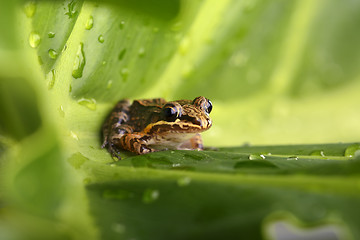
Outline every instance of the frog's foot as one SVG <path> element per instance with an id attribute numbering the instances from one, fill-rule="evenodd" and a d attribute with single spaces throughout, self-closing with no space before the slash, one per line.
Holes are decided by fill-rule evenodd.
<path id="1" fill-rule="evenodd" d="M 113 158 L 118 158 L 116 159 L 121 160 L 120 152 L 114 144 L 108 144 L 108 150 Z"/>
<path id="2" fill-rule="evenodd" d="M 157 151 L 157 150 L 152 148 L 147 145 L 147 141 L 151 138 L 147 135 L 142 133 L 129 133 L 123 135 L 120 140 L 121 145 L 123 149 L 133 152 L 137 154 L 146 154 L 148 153 Z"/>
<path id="3" fill-rule="evenodd" d="M 108 144 L 108 139 L 106 136 L 103 143 L 101 146 L 101 148 L 103 148 L 107 147 L 109 143 Z"/>

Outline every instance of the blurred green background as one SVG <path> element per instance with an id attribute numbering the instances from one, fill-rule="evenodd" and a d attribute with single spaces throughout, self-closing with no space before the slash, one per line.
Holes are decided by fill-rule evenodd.
<path id="1" fill-rule="evenodd" d="M 109 1 L 46 1 L 32 2 L 14 1 L 1 3 L 0 12 L 0 158 L 1 189 L 0 194 L 0 231 L 0 239 L 35 238 L 83 239 L 114 238 L 113 234 L 107 235 L 109 225 L 126 238 L 153 239 L 167 239 L 165 233 L 147 237 L 146 223 L 129 222 L 116 225 L 99 224 L 99 218 L 110 222 L 113 206 L 128 217 L 134 210 L 132 205 L 112 203 L 102 211 L 91 207 L 101 203 L 98 190 L 111 198 L 125 199 L 138 193 L 128 193 L 129 188 L 152 196 L 172 188 L 172 180 L 184 179 L 183 172 L 162 171 L 151 169 L 150 164 L 140 158 L 137 164 L 143 169 L 135 171 L 129 161 L 124 161 L 117 167 L 110 167 L 113 161 L 106 151 L 100 149 L 100 128 L 105 116 L 117 101 L 123 98 L 133 99 L 163 97 L 167 99 L 192 99 L 200 94 L 212 100 L 214 106 L 212 114 L 213 128 L 203 134 L 205 145 L 218 147 L 243 145 L 320 144 L 358 141 L 360 112 L 358 108 L 360 83 L 360 57 L 359 44 L 360 1 L 311 0 L 293 1 L 230 0 L 226 1 L 204 0 Z M 219 215 L 209 214 L 194 220 L 194 225 L 226 216 L 228 210 L 240 212 L 246 209 L 256 209 L 266 189 L 261 183 L 255 191 L 253 207 L 246 202 L 238 208 L 231 208 L 236 204 L 220 189 L 225 188 L 241 198 L 247 187 L 235 185 L 241 175 L 222 176 L 223 161 L 233 159 L 221 152 L 217 155 L 208 155 L 222 163 L 210 163 L 209 170 L 190 162 L 196 180 L 187 194 L 195 194 L 200 189 L 205 189 L 205 196 L 224 194 L 223 201 L 230 206 Z M 202 223 L 211 238 L 230 230 L 222 226 L 231 218 L 216 225 Z M 213 209 L 215 203 L 198 196 L 183 202 L 197 206 L 207 200 L 207 207 Z M 254 239 L 260 238 L 260 227 L 249 224 L 248 234 Z M 198 238 L 201 234 L 187 225 L 189 235 L 177 235 L 179 239 Z M 137 212 L 134 216 L 153 215 L 166 211 L 159 206 L 156 210 Z M 175 162 L 180 159 L 207 159 L 190 153 L 189 156 L 173 156 Z M 164 168 L 171 163 L 164 160 L 169 153 L 155 161 Z M 177 193 L 164 200 L 170 202 L 185 195 Z M 306 177 L 292 183 L 307 185 Z M 141 226 L 138 231 L 129 229 L 127 224 Z M 187 219 L 179 217 L 177 224 L 181 226 Z M 335 186 L 345 179 L 332 179 Z M 343 156 L 343 149 L 331 156 Z M 278 154 L 295 155 L 290 150 Z M 217 187 L 209 188 L 211 178 Z M 296 197 L 278 202 L 296 201 Z M 266 210 L 274 202 L 264 204 Z M 269 213 L 260 213 L 259 220 Z M 341 201 L 350 196 L 346 192 Z M 332 207 L 339 203 L 330 201 Z M 210 175 L 196 174 L 203 171 Z M 356 151 L 359 145 L 351 145 Z M 358 201 L 358 195 L 350 201 Z M 359 221 L 352 219 L 353 226 Z M 316 202 L 319 198 L 309 198 Z"/>

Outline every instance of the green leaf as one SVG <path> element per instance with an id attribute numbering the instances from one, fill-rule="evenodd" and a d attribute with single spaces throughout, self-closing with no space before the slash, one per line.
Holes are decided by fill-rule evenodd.
<path id="1" fill-rule="evenodd" d="M 359 239 L 359 215 L 357 207 L 360 198 L 358 190 L 360 172 L 358 112 L 359 66 L 360 55 L 358 51 L 360 4 L 355 1 L 263 1 L 177 1 L 68 1 L 30 1 L 13 13 L 17 6 L 8 4 L 0 18 L 11 25 L 8 29 L 0 26 L 5 32 L 0 49 L 0 239 L 11 239 L 217 239 L 222 238 L 269 239 L 280 234 L 275 226 L 283 222 L 312 235 L 305 227 L 317 230 L 329 225 L 338 239 Z M 107 151 L 101 148 L 101 125 L 115 103 L 122 98 L 144 98 L 191 99 L 202 94 L 213 101 L 214 110 L 211 114 L 214 125 L 203 137 L 207 149 L 203 151 L 167 151 L 138 156 L 128 153 L 121 153 L 123 160 L 115 162 Z M 9 43 L 19 47 L 16 51 Z"/>

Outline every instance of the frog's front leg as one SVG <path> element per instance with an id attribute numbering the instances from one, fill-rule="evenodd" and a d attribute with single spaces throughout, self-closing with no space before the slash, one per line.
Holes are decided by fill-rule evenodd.
<path id="1" fill-rule="evenodd" d="M 202 138 L 200 134 L 197 134 L 191 138 L 187 141 L 182 144 L 179 149 L 186 149 L 199 150 L 203 150 L 203 143 Z"/>
<path id="2" fill-rule="evenodd" d="M 103 148 L 105 147 L 111 145 L 111 136 L 115 133 L 119 135 L 120 136 L 126 132 L 132 132 L 132 129 L 126 129 L 126 128 L 123 124 L 129 120 L 129 114 L 130 102 L 127 98 L 123 100 L 119 101 L 110 114 L 104 124 L 102 128 L 103 139 L 103 143 L 101 147 Z"/>
<path id="3" fill-rule="evenodd" d="M 157 151 L 157 150 L 152 148 L 148 146 L 148 141 L 152 139 L 149 135 L 142 133 L 137 132 L 133 133 L 127 133 L 122 136 L 119 140 L 120 140 L 120 144 L 123 149 L 133 152 L 137 154 L 144 154 Z"/>

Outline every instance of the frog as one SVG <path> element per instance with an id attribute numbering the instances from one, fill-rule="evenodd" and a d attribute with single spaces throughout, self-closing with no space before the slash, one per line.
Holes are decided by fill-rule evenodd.
<path id="1" fill-rule="evenodd" d="M 121 159 L 120 154 L 122 150 L 129 151 L 139 155 L 154 152 L 168 150 L 198 150 L 200 151 L 204 149 L 201 133 L 209 129 L 212 125 L 212 121 L 209 115 L 212 110 L 213 106 L 211 101 L 203 96 L 199 96 L 191 100 L 183 100 L 167 101 L 162 98 L 134 100 L 125 99 L 118 101 L 102 125 L 102 130 L 103 142 L 100 148 L 106 148 L 115 159 Z"/>

